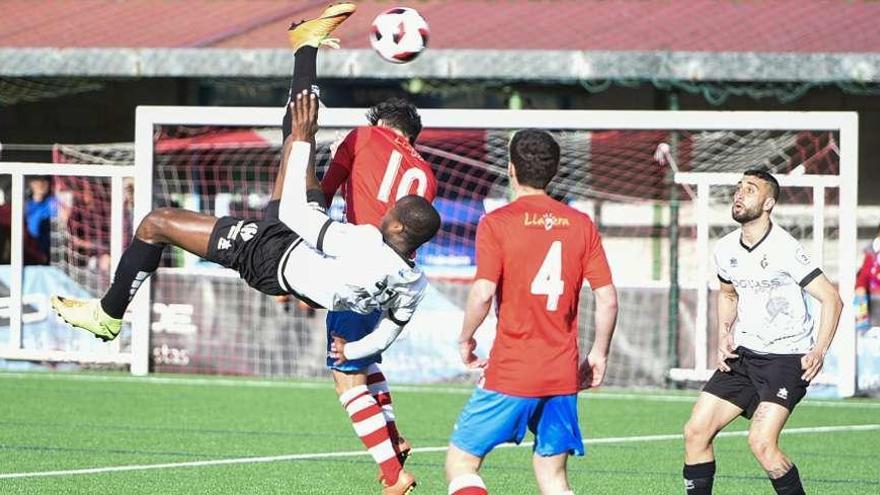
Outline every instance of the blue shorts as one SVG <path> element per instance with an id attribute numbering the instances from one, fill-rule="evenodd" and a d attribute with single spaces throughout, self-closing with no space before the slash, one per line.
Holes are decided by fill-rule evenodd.
<path id="1" fill-rule="evenodd" d="M 329 311 L 326 318 L 327 338 L 327 349 L 329 353 L 332 333 L 343 338 L 348 342 L 359 340 L 374 331 L 382 317 L 382 312 L 377 310 L 369 314 L 361 314 L 351 311 Z M 327 362 L 328 368 L 344 372 L 352 372 L 362 370 L 375 363 L 381 363 L 381 353 L 363 358 L 349 361 L 337 366 L 333 364 L 334 360 L 328 357 Z"/>
<path id="2" fill-rule="evenodd" d="M 533 398 L 512 396 L 497 392 L 478 388 L 474 392 L 458 418 L 450 441 L 454 446 L 474 456 L 485 457 L 495 446 L 508 442 L 522 443 L 527 427 L 535 436 L 534 452 L 541 456 L 551 456 L 567 453 L 584 456 L 584 447 L 578 423 L 576 394 Z"/>

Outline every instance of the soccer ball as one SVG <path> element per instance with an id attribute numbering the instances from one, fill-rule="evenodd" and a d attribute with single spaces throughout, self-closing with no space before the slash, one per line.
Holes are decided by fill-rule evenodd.
<path id="1" fill-rule="evenodd" d="M 397 7 L 388 10 L 378 15 L 373 21 L 370 37 L 370 41 L 373 48 L 383 59 L 393 63 L 400 64 L 412 61 L 426 48 L 429 35 L 429 30 L 427 22 L 415 9 L 410 8 Z"/>

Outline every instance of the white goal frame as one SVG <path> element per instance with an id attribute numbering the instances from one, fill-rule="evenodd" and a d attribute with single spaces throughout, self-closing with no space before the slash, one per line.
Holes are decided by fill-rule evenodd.
<path id="1" fill-rule="evenodd" d="M 674 381 L 707 381 L 714 371 L 708 359 L 712 353 L 707 353 L 709 315 L 708 310 L 708 296 L 710 287 L 717 289 L 715 278 L 710 270 L 710 258 L 712 254 L 709 249 L 710 213 L 709 204 L 711 187 L 736 185 L 743 175 L 736 173 L 688 172 L 674 174 L 674 181 L 678 184 L 697 187 L 694 200 L 696 207 L 696 248 L 697 278 L 708 282 L 697 285 L 697 307 L 693 350 L 695 363 L 693 368 L 672 368 L 667 376 Z M 813 258 L 819 267 L 824 266 L 825 194 L 827 189 L 841 189 L 841 176 L 819 175 L 776 175 L 781 188 L 794 187 L 811 189 L 813 202 L 812 213 L 812 246 Z M 812 382 L 827 384 L 837 382 L 825 374 L 820 374 Z M 846 245 L 839 239 L 840 259 L 842 263 Z M 841 321 L 841 330 L 853 335 L 849 328 L 843 325 L 843 315 Z M 842 217 L 844 211 L 842 207 L 838 207 L 838 218 Z M 857 364 L 855 360 L 855 347 L 853 347 L 853 370 Z M 842 337 L 839 332 L 835 339 L 835 343 Z M 853 264 L 857 261 L 853 255 Z"/>
<path id="2" fill-rule="evenodd" d="M 24 226 L 24 181 L 27 176 L 41 175 L 109 178 L 111 183 L 110 254 L 111 270 L 115 270 L 122 252 L 124 203 L 123 178 L 134 178 L 135 170 L 133 166 L 12 162 L 0 162 L 0 175 L 11 175 L 12 180 L 11 195 L 10 278 L 10 296 L 8 302 L 10 321 L 10 337 L 8 345 L 0 345 L 0 359 L 55 362 L 70 362 L 129 365 L 133 374 L 146 374 L 148 362 L 148 348 L 137 347 L 133 338 L 129 352 L 121 352 L 119 338 L 108 344 L 108 352 L 94 353 L 67 351 L 22 349 L 22 316 L 24 265 L 23 238 Z"/>
<path id="3" fill-rule="evenodd" d="M 842 298 L 845 302 L 841 323 L 833 348 L 840 358 L 841 373 L 837 381 L 840 396 L 852 396 L 856 391 L 856 345 L 851 304 L 857 260 L 856 219 L 858 171 L 858 115 L 854 112 L 677 111 L 597 111 L 575 110 L 483 110 L 427 109 L 420 111 L 425 128 L 474 128 L 472 122 L 479 121 L 480 128 L 499 129 L 539 128 L 585 130 L 722 130 L 839 131 L 840 140 L 839 209 L 853 214 L 839 216 L 839 285 Z M 277 127 L 283 118 L 284 108 L 227 107 L 139 106 L 136 113 L 135 144 L 135 174 L 137 178 L 135 190 L 134 226 L 151 210 L 152 203 L 154 125 L 211 125 L 265 127 Z M 148 296 L 135 298 L 132 328 L 132 348 L 149 349 L 149 305 L 150 286 L 148 280 L 140 291 Z M 365 124 L 365 109 L 349 108 L 328 108 L 320 110 L 320 126 L 331 127 L 352 127 Z M 675 179 L 683 183 L 696 180 L 680 173 Z M 704 327 L 695 329 L 697 336 L 706 332 Z M 808 174 L 797 180 L 811 181 Z M 705 357 L 697 363 L 707 367 Z M 701 258 L 700 263 L 708 265 L 708 259 Z M 147 371 L 138 365 L 138 374 Z M 702 321 L 707 320 L 703 309 Z M 706 372 L 695 368 L 696 373 Z"/>

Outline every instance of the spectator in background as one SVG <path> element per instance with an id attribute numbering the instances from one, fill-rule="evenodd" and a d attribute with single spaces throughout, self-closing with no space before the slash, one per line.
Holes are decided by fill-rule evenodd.
<path id="1" fill-rule="evenodd" d="M 58 203 L 53 193 L 51 176 L 31 176 L 28 183 L 28 197 L 25 207 L 26 230 L 29 236 L 36 240 L 37 247 L 48 264 L 51 242 L 51 227 L 52 219 L 58 215 Z"/>
<path id="2" fill-rule="evenodd" d="M 863 263 L 857 275 L 856 286 L 857 293 L 870 295 L 875 294 L 880 295 L 880 227 L 878 227 L 878 231 L 870 246 L 865 249 L 865 255 Z"/>
<path id="3" fill-rule="evenodd" d="M 857 274 L 855 290 L 855 299 L 857 328 L 867 328 L 880 322 L 876 321 L 872 322 L 870 317 L 871 313 L 878 314 L 877 308 L 869 308 L 871 296 L 880 296 L 880 226 L 878 231 L 870 246 L 865 249 L 865 254 L 863 263 Z"/>

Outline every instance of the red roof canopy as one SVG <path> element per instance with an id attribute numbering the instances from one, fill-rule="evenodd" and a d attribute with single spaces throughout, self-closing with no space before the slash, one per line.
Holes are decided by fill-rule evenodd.
<path id="1" fill-rule="evenodd" d="M 431 47 L 453 49 L 531 49 L 767 52 L 880 52 L 880 2 L 831 0 L 784 0 L 762 1 L 710 0 L 570 0 L 541 1 L 525 0 L 443 0 L 414 2 L 400 1 L 398 5 L 416 7 L 431 25 Z M 285 30 L 291 21 L 316 15 L 329 1 L 228 0 L 140 1 L 72 0 L 5 0 L 0 18 L 0 47 L 110 47 L 143 48 L 179 47 L 282 48 L 286 46 Z M 374 15 L 395 5 L 390 1 L 359 1 L 359 10 L 337 33 L 346 48 L 367 48 L 367 31 Z"/>

